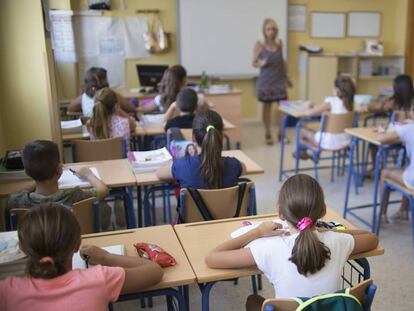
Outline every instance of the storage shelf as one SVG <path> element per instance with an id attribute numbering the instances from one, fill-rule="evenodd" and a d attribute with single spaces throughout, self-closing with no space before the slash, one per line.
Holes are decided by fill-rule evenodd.
<path id="1" fill-rule="evenodd" d="M 359 76 L 358 79 L 363 80 L 392 80 L 396 77 L 392 75 L 380 75 L 376 76 L 372 75 L 373 76 Z"/>

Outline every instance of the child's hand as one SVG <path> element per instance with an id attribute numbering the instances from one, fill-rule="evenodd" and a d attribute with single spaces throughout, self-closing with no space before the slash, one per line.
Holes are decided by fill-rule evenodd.
<path id="1" fill-rule="evenodd" d="M 267 59 L 259 59 L 257 60 L 257 64 L 261 69 L 261 67 L 265 67 L 267 64 Z"/>
<path id="2" fill-rule="evenodd" d="M 82 167 L 79 169 L 75 170 L 76 174 L 79 178 L 86 179 L 90 178 L 93 174 L 91 170 L 87 167 Z"/>
<path id="3" fill-rule="evenodd" d="M 289 231 L 285 229 L 281 229 L 284 227 L 279 223 L 277 223 L 270 221 L 268 221 L 261 224 L 257 227 L 257 229 L 261 237 L 278 236 L 289 235 Z"/>
<path id="4" fill-rule="evenodd" d="M 81 247 L 80 252 L 81 257 L 85 260 L 87 259 L 89 264 L 95 265 L 103 263 L 105 258 L 109 253 L 105 250 L 96 246 L 92 245 L 85 245 Z"/>

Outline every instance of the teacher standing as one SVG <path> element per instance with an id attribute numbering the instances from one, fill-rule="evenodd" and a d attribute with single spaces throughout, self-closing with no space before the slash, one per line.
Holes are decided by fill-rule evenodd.
<path id="1" fill-rule="evenodd" d="M 287 87 L 292 85 L 287 75 L 286 65 L 283 59 L 282 46 L 282 41 L 278 37 L 278 28 L 276 22 L 270 18 L 266 18 L 263 23 L 262 29 L 264 38 L 264 43 L 258 41 L 254 47 L 253 66 L 260 69 L 256 87 L 258 100 L 263 103 L 263 112 L 262 116 L 265 132 L 265 140 L 268 145 L 272 145 L 273 141 L 271 133 L 272 103 L 278 103 L 282 100 L 287 100 Z M 279 126 L 281 121 L 280 112 L 278 112 L 277 122 Z M 280 140 L 280 131 L 277 138 Z"/>

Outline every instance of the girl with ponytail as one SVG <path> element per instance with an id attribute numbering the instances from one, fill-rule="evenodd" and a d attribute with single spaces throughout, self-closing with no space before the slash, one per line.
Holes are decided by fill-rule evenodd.
<path id="1" fill-rule="evenodd" d="M 363 230 L 343 230 L 339 231 L 317 228 L 316 224 L 318 220 L 325 216 L 326 212 L 323 190 L 315 179 L 307 175 L 299 174 L 288 179 L 281 188 L 278 202 L 279 208 L 279 217 L 287 222 L 289 229 L 282 229 L 282 225 L 272 222 L 264 222 L 258 227 L 234 239 L 227 241 L 213 249 L 205 259 L 208 266 L 214 268 L 242 268 L 256 265 L 268 278 L 273 285 L 276 298 L 309 297 L 334 292 L 340 289 L 342 269 L 350 255 L 368 251 L 377 247 L 379 239 L 373 234 Z M 261 302 L 265 299 L 255 297 L 252 301 Z"/>
<path id="2" fill-rule="evenodd" d="M 88 121 L 87 126 L 91 136 L 91 139 L 104 139 L 121 136 L 123 137 L 128 138 L 131 132 L 135 131 L 136 126 L 136 122 L 134 118 L 130 117 L 127 118 L 120 114 L 121 111 L 118 102 L 118 97 L 115 92 L 108 88 L 104 88 L 96 92 L 95 99 L 95 104 L 93 108 L 93 113 L 91 119 Z"/>
<path id="3" fill-rule="evenodd" d="M 151 261 L 135 256 L 125 256 L 111 254 L 95 246 L 81 246 L 80 226 L 70 209 L 55 203 L 39 205 L 30 209 L 19 224 L 18 229 L 19 247 L 27 255 L 26 270 L 26 277 L 10 277 L 0 281 L 0 310 L 6 311 L 10 310 L 108 310 L 108 304 L 116 301 L 121 293 L 136 292 L 140 291 L 159 282 L 164 272 L 159 265 Z M 89 263 L 96 266 L 83 270 L 72 270 L 72 255 L 80 249 L 81 258 L 87 258 Z"/>
<path id="4" fill-rule="evenodd" d="M 217 112 L 210 110 L 201 110 L 196 115 L 193 122 L 193 141 L 201 148 L 201 152 L 197 155 L 174 160 L 172 164 L 160 168 L 157 172 L 157 176 L 163 180 L 170 180 L 174 179 L 178 181 L 181 188 L 193 187 L 199 189 L 214 189 L 231 187 L 237 185 L 238 179 L 245 171 L 244 165 L 234 157 L 222 157 L 223 143 L 223 121 L 221 117 Z"/>

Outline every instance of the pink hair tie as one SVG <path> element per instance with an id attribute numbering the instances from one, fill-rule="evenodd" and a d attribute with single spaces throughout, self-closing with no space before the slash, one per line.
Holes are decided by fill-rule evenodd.
<path id="1" fill-rule="evenodd" d="M 52 257 L 48 256 L 44 256 L 46 257 L 42 257 L 39 261 L 41 263 L 45 263 L 49 262 L 49 263 L 53 264 L 55 263 Z"/>
<path id="2" fill-rule="evenodd" d="M 297 228 L 299 231 L 303 231 L 304 230 L 312 227 L 313 223 L 312 219 L 309 217 L 303 217 L 297 224 Z"/>

